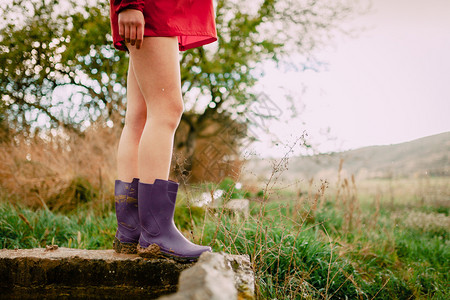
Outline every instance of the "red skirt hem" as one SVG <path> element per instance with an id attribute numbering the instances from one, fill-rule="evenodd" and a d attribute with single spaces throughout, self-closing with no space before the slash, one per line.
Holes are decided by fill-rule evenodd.
<path id="1" fill-rule="evenodd" d="M 202 46 L 217 41 L 217 37 L 211 33 L 199 32 L 162 31 L 161 30 L 157 31 L 151 29 L 145 28 L 144 31 L 144 37 L 166 37 L 177 36 L 179 44 L 179 51 L 185 51 L 194 48 Z M 125 46 L 124 39 L 118 38 L 114 43 L 114 47 L 119 50 L 129 52 L 128 48 Z"/>
<path id="2" fill-rule="evenodd" d="M 184 51 L 193 48 L 202 46 L 217 41 L 217 34 L 215 24 L 215 17 L 213 4 L 213 0 L 120 0 L 110 0 L 110 8 L 111 30 L 113 41 L 113 45 L 117 50 L 128 51 L 123 39 L 118 35 L 118 12 L 121 9 L 137 9 L 142 12 L 145 20 L 144 37 L 159 37 L 178 36 L 179 51 Z"/>

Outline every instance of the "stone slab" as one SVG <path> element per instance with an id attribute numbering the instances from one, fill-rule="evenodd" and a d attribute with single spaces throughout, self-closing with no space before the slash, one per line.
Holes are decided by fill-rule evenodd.
<path id="1" fill-rule="evenodd" d="M 136 255 L 126 254 L 118 254 L 113 250 L 85 250 L 66 248 L 60 248 L 56 247 L 45 249 L 26 249 L 12 250 L 0 249 L 0 299 L 156 299 L 161 296 L 171 294 L 174 299 L 224 299 L 229 300 L 236 299 L 254 299 L 254 276 L 249 257 L 245 255 L 232 255 L 224 253 L 203 253 L 198 262 L 183 264 L 170 259 L 145 259 Z M 175 295 L 178 283 L 180 288 Z"/>
<path id="2" fill-rule="evenodd" d="M 54 250 L 38 249 L 0 250 L 0 298 L 21 299 L 35 299 L 39 298 L 56 299 L 76 299 L 131 299 L 136 298 L 155 299 L 162 295 L 170 294 L 176 291 L 180 273 L 194 264 L 178 263 L 169 259 L 145 259 L 135 255 L 114 253 L 114 250 L 84 250 L 64 248 Z"/>

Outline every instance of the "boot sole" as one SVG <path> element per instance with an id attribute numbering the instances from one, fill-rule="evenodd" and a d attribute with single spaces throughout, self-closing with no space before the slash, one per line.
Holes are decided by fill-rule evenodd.
<path id="1" fill-rule="evenodd" d="M 114 249 L 116 253 L 129 254 L 137 254 L 137 243 L 124 243 L 120 242 L 115 236 L 113 244 L 113 249 Z"/>
<path id="2" fill-rule="evenodd" d="M 165 258 L 172 259 L 178 262 L 183 263 L 188 263 L 195 262 L 197 261 L 199 257 L 182 257 L 173 255 L 163 252 L 157 244 L 152 244 L 145 248 L 141 247 L 138 243 L 137 248 L 137 253 L 140 257 L 153 259 L 158 258 Z"/>

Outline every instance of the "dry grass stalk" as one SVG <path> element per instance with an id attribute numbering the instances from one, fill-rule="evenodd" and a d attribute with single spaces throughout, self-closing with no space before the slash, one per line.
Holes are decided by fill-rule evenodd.
<path id="1" fill-rule="evenodd" d="M 101 199 L 105 199 L 105 195 L 111 194 L 116 172 L 116 155 L 117 129 L 93 125 L 80 135 L 62 131 L 53 131 L 45 135 L 28 138 L 17 136 L 11 141 L 2 143 L 0 149 L 0 186 L 5 189 L 8 195 L 14 195 L 15 199 L 26 205 L 58 208 L 72 203 L 77 192 L 76 187 L 72 186 L 77 178 L 82 178 L 93 186 L 94 191 L 99 192 Z"/>
<path id="2" fill-rule="evenodd" d="M 377 226 L 378 220 L 380 213 L 380 201 L 381 195 L 379 194 L 378 193 L 374 199 L 375 203 L 375 212 L 372 217 L 370 224 L 370 229 L 374 231 Z"/>

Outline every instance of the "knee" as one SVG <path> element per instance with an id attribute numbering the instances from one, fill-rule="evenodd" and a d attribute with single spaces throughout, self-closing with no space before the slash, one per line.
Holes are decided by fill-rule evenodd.
<path id="1" fill-rule="evenodd" d="M 178 127 L 180 121 L 184 112 L 184 104 L 182 99 L 180 97 L 179 100 L 173 105 L 172 112 L 173 116 L 172 117 L 174 122 L 176 122 L 176 127 L 174 128 Z"/>
<path id="2" fill-rule="evenodd" d="M 137 131 L 141 132 L 145 126 L 147 117 L 147 113 L 145 109 L 141 110 L 143 111 L 127 111 L 125 119 L 125 126 L 135 131 Z"/>
<path id="3" fill-rule="evenodd" d="M 167 127 L 171 130 L 175 131 L 180 123 L 182 115 L 184 111 L 184 105 L 182 100 L 183 99 L 179 98 L 175 100 L 173 98 L 172 101 L 167 101 L 162 110 L 158 112 L 152 114 L 153 119 L 163 126 Z"/>

